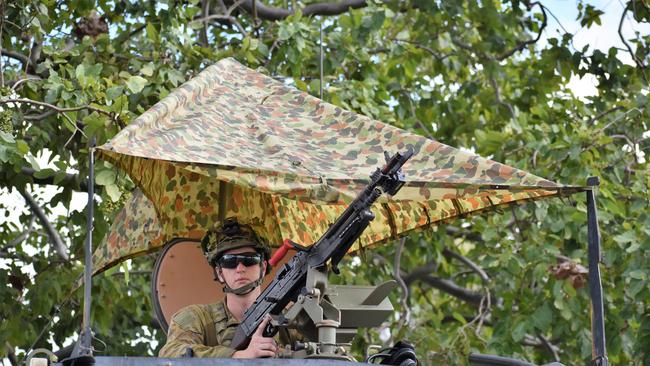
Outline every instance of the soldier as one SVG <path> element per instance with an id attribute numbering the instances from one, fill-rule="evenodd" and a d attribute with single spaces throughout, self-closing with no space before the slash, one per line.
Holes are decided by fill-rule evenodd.
<path id="1" fill-rule="evenodd" d="M 167 342 L 160 351 L 159 357 L 180 357 L 184 356 L 234 358 L 254 358 L 275 356 L 279 349 L 275 339 L 262 336 L 262 332 L 270 318 L 266 318 L 261 324 L 245 350 L 237 351 L 229 347 L 237 327 L 241 320 L 246 309 L 251 306 L 261 292 L 260 286 L 269 270 L 267 261 L 270 254 L 269 247 L 259 239 L 251 227 L 243 223 L 239 223 L 236 218 L 227 218 L 219 228 L 209 231 L 202 240 L 202 249 L 215 274 L 215 279 L 224 285 L 225 301 L 206 305 L 191 305 L 182 309 L 173 316 L 169 328 Z M 278 341 L 283 344 L 288 344 L 290 340 L 287 332 L 280 331 Z"/>

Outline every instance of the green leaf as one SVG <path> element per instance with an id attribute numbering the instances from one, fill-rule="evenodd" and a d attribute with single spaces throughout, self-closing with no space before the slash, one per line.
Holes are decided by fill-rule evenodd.
<path id="1" fill-rule="evenodd" d="M 75 72 L 75 76 L 78 81 L 82 87 L 87 87 L 93 84 L 97 83 L 100 76 L 103 65 L 99 63 L 90 65 L 86 64 L 80 64 L 76 67 Z"/>
<path id="2" fill-rule="evenodd" d="M 31 154 L 29 154 L 25 156 L 31 167 L 36 171 L 40 171 L 41 169 L 38 163 L 35 159 Z"/>
<path id="3" fill-rule="evenodd" d="M 27 143 L 23 140 L 17 140 L 16 143 L 17 150 L 19 151 L 21 155 L 24 155 L 28 153 L 29 151 L 29 147 Z"/>
<path id="4" fill-rule="evenodd" d="M 463 325 L 467 324 L 467 322 L 465 318 L 459 313 L 457 312 L 453 312 L 452 314 L 453 318 L 457 320 L 461 325 Z"/>
<path id="5" fill-rule="evenodd" d="M 647 288 L 647 281 L 643 280 L 632 279 L 629 287 L 626 292 L 628 296 L 632 297 L 630 298 L 635 298 L 640 292 Z"/>
<path id="6" fill-rule="evenodd" d="M 539 221 L 543 221 L 547 217 L 548 207 L 547 205 L 541 202 L 537 202 L 539 203 L 536 203 L 535 212 L 535 216 Z"/>
<path id="7" fill-rule="evenodd" d="M 127 261 L 123 261 L 121 265 L 122 273 L 124 273 L 124 280 L 125 284 L 129 285 L 129 267 Z"/>
<path id="8" fill-rule="evenodd" d="M 140 69 L 141 74 L 142 74 L 149 77 L 153 75 L 154 73 L 154 67 L 153 63 L 149 63 L 145 65 Z"/>
<path id="9" fill-rule="evenodd" d="M 515 342 L 519 342 L 522 341 L 525 335 L 527 330 L 527 326 L 525 322 L 519 322 L 515 327 L 512 332 L 512 338 Z"/>
<path id="10" fill-rule="evenodd" d="M 56 172 L 52 169 L 48 168 L 38 171 L 34 172 L 34 177 L 41 179 L 47 178 L 54 175 L 55 173 Z"/>
<path id="11" fill-rule="evenodd" d="M 638 240 L 636 234 L 632 231 L 628 231 L 621 234 L 614 236 L 613 238 L 617 243 L 621 244 L 630 243 L 634 242 Z"/>
<path id="12" fill-rule="evenodd" d="M 6 132 L 2 131 L 0 131 L 0 137 L 4 142 L 12 144 L 15 143 L 14 137 L 10 134 Z"/>
<path id="13" fill-rule="evenodd" d="M 6 147 L 7 146 L 1 145 L 0 146 L 0 162 L 1 160 L 4 164 L 5 163 L 9 161 L 12 154 L 11 155 L 11 150 Z"/>
<path id="14" fill-rule="evenodd" d="M 83 118 L 84 129 L 85 133 L 89 136 L 95 136 L 98 130 L 104 128 L 107 124 L 108 118 L 104 115 L 100 115 L 94 112 L 93 113 Z"/>
<path id="15" fill-rule="evenodd" d="M 74 133 L 77 131 L 76 126 L 72 123 L 70 118 L 69 115 L 66 119 L 66 115 L 60 114 L 59 115 L 59 119 L 63 124 L 66 129 L 71 132 Z"/>
<path id="16" fill-rule="evenodd" d="M 119 188 L 116 184 L 108 184 L 105 186 L 106 192 L 110 198 L 113 202 L 117 202 L 120 198 L 122 194 Z"/>
<path id="17" fill-rule="evenodd" d="M 303 91 L 308 91 L 308 87 L 306 83 L 304 81 L 300 80 L 296 80 L 295 83 L 297 88 Z"/>
<path id="18" fill-rule="evenodd" d="M 141 92 L 143 88 L 147 85 L 148 81 L 142 77 L 140 76 L 130 76 L 126 83 L 129 90 L 133 93 L 137 93 Z"/>
<path id="19" fill-rule="evenodd" d="M 56 172 L 53 179 L 53 183 L 56 185 L 63 181 L 66 177 L 67 175 L 66 171 L 62 170 Z"/>
<path id="20" fill-rule="evenodd" d="M 313 79 L 309 84 L 309 89 L 313 95 L 319 96 L 320 90 L 320 79 Z"/>
<path id="21" fill-rule="evenodd" d="M 405 29 L 399 32 L 396 37 L 399 40 L 408 40 L 409 38 L 409 31 Z"/>
<path id="22" fill-rule="evenodd" d="M 149 22 L 147 22 L 146 29 L 147 38 L 152 42 L 154 43 L 158 43 L 159 39 L 159 35 L 157 30 L 153 24 Z"/>
<path id="23" fill-rule="evenodd" d="M 115 99 L 114 104 L 110 105 L 110 110 L 115 113 L 120 114 L 124 111 L 128 110 L 129 102 L 128 104 L 128 99 L 126 95 L 123 94 L 121 95 Z"/>
<path id="24" fill-rule="evenodd" d="M 108 100 L 114 100 L 123 94 L 124 88 L 121 86 L 115 86 L 108 88 L 106 91 L 106 93 Z"/>
<path id="25" fill-rule="evenodd" d="M 638 269 L 636 270 L 631 271 L 628 273 L 628 277 L 641 280 L 646 280 L 647 276 L 646 272 L 642 270 Z"/>
<path id="26" fill-rule="evenodd" d="M 106 186 L 115 184 L 116 178 L 116 173 L 114 170 L 110 170 L 106 169 L 108 170 L 103 170 L 97 173 L 95 177 L 95 180 L 96 184 Z"/>
<path id="27" fill-rule="evenodd" d="M 553 319 L 553 315 L 552 310 L 548 304 L 544 303 L 543 305 L 536 310 L 532 317 L 532 320 L 535 325 L 540 331 L 544 331 L 548 329 L 552 323 Z"/>
<path id="28" fill-rule="evenodd" d="M 180 72 L 174 69 L 170 69 L 166 70 L 167 80 L 172 83 L 172 85 L 176 86 L 185 81 L 184 75 Z"/>

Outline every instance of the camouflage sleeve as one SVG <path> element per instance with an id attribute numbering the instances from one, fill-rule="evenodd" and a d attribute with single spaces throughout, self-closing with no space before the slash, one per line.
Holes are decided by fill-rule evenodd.
<path id="1" fill-rule="evenodd" d="M 183 309 L 174 315 L 171 321 L 169 329 L 166 343 L 161 349 L 158 357 L 171 358 L 181 357 L 186 354 L 188 348 L 192 349 L 195 357 L 224 358 L 230 358 L 235 351 L 234 349 L 224 346 L 205 346 L 204 339 L 206 333 L 196 312 L 196 309 L 191 306 Z"/>

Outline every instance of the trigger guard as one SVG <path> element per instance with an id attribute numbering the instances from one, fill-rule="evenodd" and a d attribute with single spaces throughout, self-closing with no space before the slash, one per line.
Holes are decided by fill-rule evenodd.
<path id="1" fill-rule="evenodd" d="M 273 337 L 278 333 L 279 329 L 279 327 L 272 325 L 271 322 L 268 322 L 262 333 L 262 336 L 265 337 Z"/>

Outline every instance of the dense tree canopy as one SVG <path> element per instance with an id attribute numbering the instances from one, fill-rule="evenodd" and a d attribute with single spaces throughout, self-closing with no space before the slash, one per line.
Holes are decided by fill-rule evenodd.
<path id="1" fill-rule="evenodd" d="M 547 30 L 555 15 L 540 1 L 369 1 L 189 0 L 147 1 L 125 0 L 0 0 L 0 99 L 0 178 L 3 196 L 16 191 L 24 197 L 26 209 L 17 222 L 0 221 L 0 356 L 15 366 L 30 348 L 60 349 L 80 327 L 81 292 L 68 293 L 82 270 L 85 213 L 73 210 L 64 215 L 52 215 L 52 208 L 59 204 L 69 207 L 75 191 L 84 191 L 90 135 L 101 144 L 183 82 L 221 58 L 230 57 L 315 95 L 320 95 L 319 32 L 321 26 L 324 55 L 323 99 L 332 103 L 565 184 L 584 185 L 588 176 L 602 177 L 598 196 L 603 244 L 603 276 L 609 356 L 612 364 L 650 365 L 650 216 L 649 203 L 650 169 L 645 158 L 648 148 L 648 58 L 650 34 L 620 34 L 620 47 L 600 50 L 589 47 L 575 49 L 572 34 Z M 469 351 L 515 356 L 542 363 L 557 359 L 566 364 L 584 364 L 591 359 L 588 291 L 585 286 L 586 221 L 584 196 L 541 201 L 445 224 L 396 244 L 360 254 L 335 281 L 366 284 L 397 276 L 409 291 L 397 291 L 392 298 L 398 312 L 384 329 L 361 331 L 353 347 L 361 358 L 366 346 L 409 338 L 426 364 L 464 364 Z M 93 289 L 93 327 L 102 342 L 95 345 L 110 355 L 152 355 L 165 336 L 152 322 L 148 275 L 154 257 L 134 258 L 127 272 L 112 270 L 97 277 Z M 134 186 L 125 175 L 98 161 L 94 243 L 95 247 Z M 619 21 L 631 24 L 650 22 L 650 10 L 643 0 L 626 1 Z M 566 85 L 572 77 L 593 77 L 597 91 L 594 96 L 579 99 Z M 601 22 L 602 10 L 578 0 L 579 23 L 586 28 Z M 46 201 L 42 198 L 42 186 L 58 186 L 56 196 Z M 50 154 L 50 166 L 42 168 L 34 157 Z"/>

